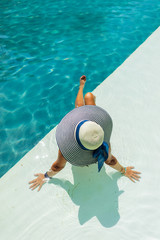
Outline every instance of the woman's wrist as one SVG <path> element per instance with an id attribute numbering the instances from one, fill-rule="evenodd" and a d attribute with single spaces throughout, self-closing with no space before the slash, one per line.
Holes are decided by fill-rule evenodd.
<path id="1" fill-rule="evenodd" d="M 121 171 L 119 171 L 123 174 L 127 173 L 126 172 L 126 167 L 122 167 Z"/>
<path id="2" fill-rule="evenodd" d="M 57 172 L 56 172 L 51 169 L 48 170 L 50 171 L 48 171 L 44 174 L 45 178 L 53 179 L 52 178 L 53 176 L 57 174 Z"/>
<path id="3" fill-rule="evenodd" d="M 47 178 L 51 179 L 52 177 L 49 176 L 47 171 L 44 175 L 45 178 Z"/>

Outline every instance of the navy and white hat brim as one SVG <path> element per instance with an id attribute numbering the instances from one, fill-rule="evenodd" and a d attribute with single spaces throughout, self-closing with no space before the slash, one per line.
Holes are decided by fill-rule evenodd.
<path id="1" fill-rule="evenodd" d="M 97 159 L 93 158 L 93 151 L 91 150 L 84 150 L 80 147 L 75 138 L 74 133 L 75 132 L 75 128 L 80 121 L 84 120 L 88 120 L 93 121 L 100 125 L 102 128 L 104 132 L 104 141 L 109 145 L 113 125 L 112 120 L 109 114 L 105 110 L 100 107 L 92 105 L 84 105 L 86 106 L 79 107 L 74 109 L 67 114 L 61 121 L 58 125 L 56 131 L 56 138 L 57 144 L 64 158 L 69 162 L 74 165 L 79 166 L 84 166 L 92 164 L 97 162 Z"/>

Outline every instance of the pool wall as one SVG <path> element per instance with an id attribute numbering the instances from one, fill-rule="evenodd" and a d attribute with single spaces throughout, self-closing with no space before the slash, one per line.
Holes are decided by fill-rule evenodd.
<path id="1" fill-rule="evenodd" d="M 135 169 L 143 173 L 140 182 L 134 183 L 111 168 L 107 166 L 103 167 L 102 171 L 98 173 L 96 164 L 86 167 L 72 167 L 68 162 L 65 168 L 50 181 L 43 186 L 40 192 L 30 190 L 28 182 L 34 178 L 34 174 L 48 170 L 57 157 L 57 147 L 55 137 L 56 127 L 51 131 L 29 152 L 11 169 L 1 178 L 0 185 L 0 231 L 1 239 L 6 240 L 10 239 L 19 240 L 52 239 L 57 240 L 82 239 L 86 240 L 109 239 L 117 240 L 122 239 L 149 239 L 160 239 L 159 219 L 160 213 L 159 203 L 160 201 L 159 187 L 160 177 L 159 171 L 160 165 L 160 143 L 159 139 L 160 127 L 160 113 L 159 111 L 160 101 L 160 26 L 130 57 L 93 91 L 96 96 L 96 103 L 109 112 L 113 120 L 113 131 L 111 139 L 112 152 L 117 158 L 120 163 L 125 166 L 135 166 Z"/>

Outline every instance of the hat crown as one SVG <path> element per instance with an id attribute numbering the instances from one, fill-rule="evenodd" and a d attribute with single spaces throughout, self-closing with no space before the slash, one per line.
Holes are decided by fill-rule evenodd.
<path id="1" fill-rule="evenodd" d="M 79 133 L 79 139 L 81 143 L 86 149 L 90 150 L 94 150 L 98 148 L 98 147 L 102 145 L 104 138 L 104 132 L 101 126 L 95 122 L 91 121 L 86 121 L 80 126 Z"/>

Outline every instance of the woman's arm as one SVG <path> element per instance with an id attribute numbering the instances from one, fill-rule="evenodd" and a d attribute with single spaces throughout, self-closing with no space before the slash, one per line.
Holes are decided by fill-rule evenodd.
<path id="1" fill-rule="evenodd" d="M 120 164 L 116 158 L 112 155 L 111 156 L 109 160 L 108 158 L 105 162 L 106 164 L 118 171 L 122 173 L 126 172 L 125 171 L 125 168 L 121 165 Z"/>
<path id="2" fill-rule="evenodd" d="M 59 149 L 58 153 L 58 157 L 56 161 L 52 164 L 51 169 L 44 174 L 42 173 L 35 174 L 36 177 L 37 175 L 37 178 L 29 182 L 29 184 L 33 184 L 29 187 L 33 190 L 38 187 L 39 187 L 38 190 L 39 192 L 42 186 L 46 181 L 46 178 L 50 178 L 55 175 L 65 167 L 67 161 L 66 160 L 63 156 L 61 152 L 60 151 Z"/>
<path id="3" fill-rule="evenodd" d="M 47 174 L 50 178 L 54 176 L 55 175 L 65 167 L 67 161 L 66 160 L 63 156 L 60 150 L 58 152 L 58 156 L 57 160 L 53 163 L 50 170 L 46 172 Z"/>

